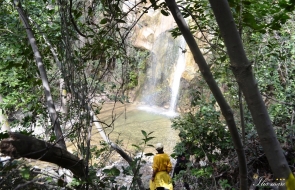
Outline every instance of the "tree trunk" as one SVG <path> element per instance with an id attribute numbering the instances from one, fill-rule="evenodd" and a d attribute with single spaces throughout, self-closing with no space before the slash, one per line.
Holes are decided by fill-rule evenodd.
<path id="1" fill-rule="evenodd" d="M 63 113 L 64 117 L 68 112 L 66 96 L 67 98 L 67 92 L 65 88 L 65 85 L 64 80 L 62 76 L 62 70 L 61 63 L 59 60 L 58 55 L 53 46 L 50 42 L 46 35 L 43 32 L 37 23 L 36 23 L 30 18 L 28 19 L 35 25 L 38 30 L 41 35 L 42 33 L 43 38 L 45 41 L 45 42 L 49 47 L 55 61 L 56 65 L 58 68 L 60 72 L 61 77 L 60 77 L 59 81 L 60 85 L 60 91 L 61 107 L 60 112 Z"/>
<path id="2" fill-rule="evenodd" d="M 7 115 L 5 113 L 3 109 L 0 109 L 0 126 L 1 124 L 0 132 L 5 132 L 6 130 L 6 132 L 10 131 L 10 126 L 7 119 Z M 3 102 L 2 97 L 0 94 L 0 103 L 1 103 Z"/>
<path id="3" fill-rule="evenodd" d="M 24 12 L 24 11 L 19 0 L 14 0 L 14 4 L 18 12 L 20 18 L 26 30 L 29 41 L 33 50 L 34 54 L 41 78 L 47 102 L 48 110 L 50 116 L 51 122 L 52 126 L 53 124 L 53 129 L 55 133 L 58 144 L 60 146 L 65 149 L 66 149 L 65 140 L 64 142 L 63 134 L 61 129 L 60 124 L 53 100 L 51 93 L 46 71 L 43 64 L 41 55 L 38 49 L 38 47 L 36 43 L 36 40 L 32 31 L 28 18 Z"/>
<path id="4" fill-rule="evenodd" d="M 61 103 L 61 113 L 66 116 L 68 113 L 67 97 L 67 92 L 65 88 L 65 86 L 64 79 L 62 78 L 58 81 L 60 81 L 60 87 Z"/>
<path id="5" fill-rule="evenodd" d="M 244 95 L 255 125 L 261 144 L 266 155 L 271 168 L 274 174 L 274 178 L 286 179 L 286 184 L 289 189 L 295 189 L 295 182 L 294 177 L 289 167 L 284 154 L 278 141 L 266 108 L 261 95 L 259 91 L 257 81 L 256 81 L 252 72 L 252 65 L 248 60 L 245 53 L 240 36 L 239 35 L 227 0 L 209 0 L 213 11 L 220 29 L 221 34 L 224 40 L 230 58 L 232 70 L 239 85 Z"/>
<path id="6" fill-rule="evenodd" d="M 3 139 L 0 143 L 0 152 L 6 155 L 16 159 L 22 157 L 34 159 L 49 162 L 70 170 L 76 176 L 80 178 L 85 179 L 85 165 L 83 160 L 81 160 L 76 156 L 72 154 L 66 150 L 57 146 L 35 138 L 18 133 L 9 133 L 9 138 Z"/>
<path id="7" fill-rule="evenodd" d="M 130 167 L 133 160 L 129 155 L 116 144 L 110 141 L 104 132 L 104 131 L 99 123 L 97 122 L 98 120 L 94 113 L 91 111 L 90 115 L 92 115 L 94 123 L 104 141 L 108 143 L 118 154 L 130 164 Z M 63 114 L 67 114 L 68 109 L 67 108 L 67 103 L 66 99 L 67 93 L 64 86 L 65 86 L 64 80 L 62 77 L 60 80 L 61 104 L 61 111 Z M 58 68 L 59 68 L 60 72 L 62 72 L 61 63 L 58 58 L 58 56 L 53 47 L 45 35 L 43 33 L 43 37 L 48 46 L 49 46 L 54 58 Z M 140 190 L 144 190 L 144 188 L 142 182 L 140 178 L 137 178 L 136 180 Z M 89 149 L 90 145 L 90 142 L 91 136 L 87 136 L 87 146 Z M 87 177 L 88 173 L 88 165 L 89 164 L 85 165 L 85 174 Z M 88 152 L 85 160 L 86 160 L 87 163 L 89 160 L 89 152 Z M 88 130 L 88 134 L 91 135 L 91 125 Z M 92 110 L 92 109 L 89 104 L 88 106 L 87 104 L 87 110 Z M 38 27 L 39 32 L 42 32 L 38 25 L 36 24 L 37 29 Z M 83 99 L 82 97 L 78 95 L 78 98 Z"/>
<path id="8" fill-rule="evenodd" d="M 247 169 L 246 160 L 242 143 L 235 123 L 232 111 L 230 107 L 226 101 L 216 82 L 213 77 L 209 67 L 200 50 L 196 42 L 185 21 L 175 1 L 176 0 L 165 0 L 178 26 L 190 49 L 194 57 L 195 62 L 197 63 L 202 74 L 217 102 L 221 109 L 222 113 L 226 120 L 232 139 L 234 146 L 238 156 L 240 173 L 240 189 L 248 189 L 247 180 Z"/>
<path id="9" fill-rule="evenodd" d="M 239 87 L 239 94 L 238 92 L 239 101 L 240 117 L 241 126 L 242 132 L 243 145 L 245 145 L 246 140 L 245 135 L 245 124 L 244 120 L 245 122 L 244 114 L 243 101 L 241 89 Z"/>

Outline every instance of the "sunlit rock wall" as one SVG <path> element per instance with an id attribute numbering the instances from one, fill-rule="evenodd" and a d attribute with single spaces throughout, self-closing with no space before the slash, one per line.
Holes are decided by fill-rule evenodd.
<path id="1" fill-rule="evenodd" d="M 136 97 L 136 101 L 140 101 L 150 105 L 155 105 L 165 107 L 169 106 L 169 102 L 171 98 L 171 86 L 173 78 L 173 71 L 179 55 L 179 49 L 187 49 L 187 47 L 181 47 L 179 37 L 175 39 L 172 36 L 170 31 L 177 26 L 172 16 L 173 15 L 166 16 L 162 15 L 159 10 L 150 10 L 141 17 L 139 22 L 135 26 L 132 35 L 132 45 L 137 48 L 143 50 L 148 50 L 150 53 L 149 59 L 147 63 L 147 69 L 145 75 L 139 77 L 143 77 L 145 78 L 139 81 L 144 81 L 144 83 L 139 83 L 142 87 L 138 97 Z M 193 59 L 192 53 L 188 50 L 185 54 L 186 66 L 185 70 L 182 75 L 181 84 L 184 83 L 186 87 L 197 75 L 198 68 Z M 133 16 L 130 20 L 139 18 L 140 14 Z M 187 96 L 178 96 L 182 98 Z M 146 7 L 150 6 L 146 3 Z M 132 4 L 132 1 L 128 2 Z"/>

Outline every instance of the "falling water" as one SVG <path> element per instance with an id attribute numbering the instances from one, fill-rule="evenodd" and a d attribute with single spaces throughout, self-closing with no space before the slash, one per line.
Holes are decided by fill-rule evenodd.
<path id="1" fill-rule="evenodd" d="M 148 64 L 148 68 L 146 74 L 147 77 L 144 85 L 142 97 L 142 101 L 149 105 L 153 107 L 157 106 L 158 107 L 168 107 L 170 103 L 170 97 L 171 89 L 170 80 L 171 72 L 176 64 L 178 58 L 179 44 L 179 39 L 175 40 L 168 31 L 160 34 L 154 42 L 151 52 L 150 58 Z"/>
<path id="2" fill-rule="evenodd" d="M 174 74 L 173 81 L 171 89 L 171 97 L 169 111 L 167 111 L 172 113 L 175 112 L 179 90 L 180 82 L 182 74 L 185 69 L 185 48 L 186 43 L 183 37 L 181 35 L 180 39 L 180 43 L 179 52 L 177 63 L 176 66 L 174 70 Z"/>
<path id="3" fill-rule="evenodd" d="M 166 33 L 154 44 L 153 55 L 151 59 L 151 64 L 150 69 L 148 73 L 149 78 L 147 81 L 143 101 L 150 106 L 140 106 L 139 109 L 144 110 L 150 112 L 154 112 L 158 114 L 162 114 L 170 117 L 174 117 L 178 114 L 175 112 L 178 98 L 178 93 L 180 84 L 180 80 L 183 72 L 185 68 L 185 54 L 183 51 L 185 48 L 186 43 L 182 36 L 175 39 L 172 38 L 169 33 Z M 168 110 L 163 108 L 163 102 L 167 107 L 170 106 Z M 163 50 L 163 44 L 165 44 L 165 48 Z"/>

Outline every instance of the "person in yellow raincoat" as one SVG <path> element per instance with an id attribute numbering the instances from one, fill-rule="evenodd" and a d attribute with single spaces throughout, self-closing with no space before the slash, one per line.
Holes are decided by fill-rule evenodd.
<path id="1" fill-rule="evenodd" d="M 173 190 L 173 187 L 172 180 L 169 174 L 170 173 L 172 169 L 172 165 L 169 157 L 168 154 L 164 153 L 163 149 L 163 145 L 161 143 L 157 143 L 155 147 L 158 153 L 154 156 L 153 161 L 153 167 L 152 165 L 153 171 L 152 178 L 150 181 L 150 190 Z"/>

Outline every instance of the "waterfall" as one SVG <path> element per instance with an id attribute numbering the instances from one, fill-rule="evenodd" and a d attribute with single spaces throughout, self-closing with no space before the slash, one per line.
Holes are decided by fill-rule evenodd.
<path id="1" fill-rule="evenodd" d="M 178 115 L 175 110 L 177 105 L 179 87 L 182 74 L 185 68 L 185 53 L 182 51 L 185 49 L 186 43 L 183 37 L 181 36 L 175 39 L 171 35 L 169 32 L 165 32 L 157 39 L 153 45 L 153 49 L 151 53 L 150 63 L 147 72 L 147 78 L 144 90 L 143 95 L 142 101 L 148 106 L 140 106 L 139 109 L 147 111 L 165 115 L 171 117 Z M 169 107 L 169 109 L 164 109 L 164 107 L 167 108 Z"/>
<path id="2" fill-rule="evenodd" d="M 180 38 L 178 57 L 178 59 L 176 65 L 176 66 L 174 69 L 174 74 L 173 81 L 171 89 L 171 97 L 169 111 L 167 112 L 171 113 L 175 112 L 179 90 L 181 77 L 183 72 L 184 72 L 186 63 L 185 60 L 185 48 L 186 44 L 185 40 L 182 35 Z"/>

